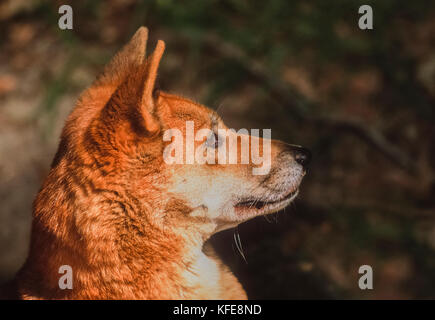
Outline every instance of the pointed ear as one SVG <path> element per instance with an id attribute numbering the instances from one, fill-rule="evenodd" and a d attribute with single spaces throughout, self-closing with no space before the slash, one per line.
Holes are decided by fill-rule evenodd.
<path id="1" fill-rule="evenodd" d="M 119 86 L 128 74 L 135 68 L 142 66 L 145 60 L 146 50 L 146 45 L 148 37 L 148 29 L 145 27 L 140 27 L 136 32 L 131 39 L 112 59 L 106 66 L 102 74 L 98 78 L 96 84 L 99 85 L 112 85 Z"/>
<path id="2" fill-rule="evenodd" d="M 142 105 L 147 107 L 153 111 L 154 107 L 153 90 L 154 90 L 157 73 L 160 61 L 165 49 L 165 44 L 162 40 L 158 40 L 156 47 L 152 55 L 147 59 L 146 64 L 145 79 L 144 86 L 144 90 L 142 98 Z"/>
<path id="3" fill-rule="evenodd" d="M 135 128 L 142 131 L 143 130 L 149 134 L 154 134 L 159 132 L 160 128 L 159 120 L 155 117 L 155 100 L 153 97 L 153 92 L 157 75 L 158 66 L 164 51 L 165 45 L 163 41 L 159 40 L 153 53 L 149 57 L 145 59 L 145 52 L 148 35 L 148 31 L 145 27 L 141 27 L 135 34 L 128 44 L 117 54 L 105 68 L 103 73 L 91 88 L 107 85 L 113 87 L 114 92 L 111 94 L 110 98 L 105 107 L 106 111 L 117 109 L 118 112 L 123 109 L 133 106 L 135 110 L 135 119 L 129 118 L 135 124 Z M 136 116 L 140 114 L 140 118 Z"/>
<path id="4" fill-rule="evenodd" d="M 141 102 L 141 112 L 144 118 L 147 130 L 151 132 L 155 132 L 159 130 L 159 126 L 156 120 L 153 116 L 155 109 L 155 100 L 153 96 L 158 67 L 165 48 L 165 44 L 163 41 L 159 40 L 153 53 L 146 61 L 144 82 L 143 91 Z"/>

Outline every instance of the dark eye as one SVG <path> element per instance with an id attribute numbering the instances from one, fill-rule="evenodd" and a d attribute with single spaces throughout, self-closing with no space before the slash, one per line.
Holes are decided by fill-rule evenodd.
<path id="1" fill-rule="evenodd" d="M 220 139 L 218 134 L 215 132 L 213 132 L 208 138 L 206 142 L 206 146 L 210 148 L 215 148 L 215 149 L 219 148 L 219 147 L 222 143 L 222 139 Z"/>

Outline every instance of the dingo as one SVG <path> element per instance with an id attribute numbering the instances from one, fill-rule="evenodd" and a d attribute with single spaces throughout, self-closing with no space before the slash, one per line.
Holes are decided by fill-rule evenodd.
<path id="1" fill-rule="evenodd" d="M 214 142 L 194 141 L 193 148 L 212 148 L 219 151 L 222 147 L 219 129 L 227 129 L 216 113 L 206 107 L 175 95 L 153 90 L 158 66 L 164 50 L 164 43 L 159 40 L 153 53 L 146 58 L 147 29 L 142 27 L 106 67 L 103 73 L 88 90 L 83 93 L 65 125 L 58 150 L 47 178 L 35 200 L 30 250 L 27 260 L 14 281 L 18 297 L 24 299 L 245 299 L 246 294 L 237 280 L 229 270 L 204 243 L 211 235 L 260 215 L 272 213 L 286 207 L 296 196 L 310 156 L 307 149 L 257 137 L 250 137 L 251 149 L 253 141 L 261 147 L 263 143 L 270 143 L 271 169 L 266 175 L 254 175 L 252 169 L 258 166 L 258 161 L 237 161 L 231 164 L 191 163 L 166 163 L 163 158 L 164 150 L 174 140 L 162 139 L 166 130 L 176 128 L 185 136 L 188 120 L 194 125 L 195 131 L 206 128 L 215 136 Z M 70 270 L 72 283 L 60 286 L 60 270 Z M 244 148 L 238 148 L 236 155 L 241 160 Z M 231 132 L 238 137 L 236 145 L 241 144 L 242 134 Z"/>

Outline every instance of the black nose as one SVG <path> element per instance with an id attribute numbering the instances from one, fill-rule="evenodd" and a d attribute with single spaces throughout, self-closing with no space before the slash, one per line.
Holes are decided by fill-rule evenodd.
<path id="1" fill-rule="evenodd" d="M 293 156 L 296 162 L 301 165 L 305 168 L 307 167 L 311 159 L 311 153 L 308 149 L 298 146 L 293 146 L 291 147 L 293 155 Z"/>

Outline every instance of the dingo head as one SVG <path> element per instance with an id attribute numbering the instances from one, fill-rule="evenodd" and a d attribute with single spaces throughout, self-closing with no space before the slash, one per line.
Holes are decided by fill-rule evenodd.
<path id="1" fill-rule="evenodd" d="M 116 55 L 96 82 L 82 97 L 77 107 L 71 115 L 64 131 L 61 145 L 53 163 L 54 168 L 64 161 L 77 161 L 75 154 L 81 154 L 83 166 L 89 168 L 88 173 L 100 189 L 111 190 L 113 196 L 126 210 L 130 210 L 129 219 L 136 219 L 136 225 L 143 223 L 168 233 L 199 235 L 204 239 L 217 231 L 232 227 L 253 217 L 278 211 L 288 205 L 296 196 L 310 158 L 310 152 L 300 147 L 273 140 L 250 136 L 243 132 L 229 131 L 217 113 L 206 107 L 181 97 L 155 90 L 154 87 L 158 66 L 164 50 L 164 43 L 159 41 L 155 50 L 149 57 L 144 57 L 148 29 L 140 28 L 129 43 Z M 232 162 L 221 163 L 219 156 L 231 154 Z M 167 157 L 176 158 L 180 161 L 167 161 Z M 205 154 L 208 161 L 199 161 Z"/>

